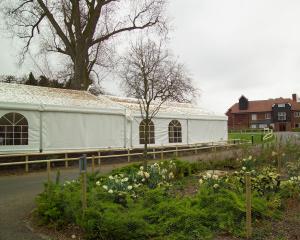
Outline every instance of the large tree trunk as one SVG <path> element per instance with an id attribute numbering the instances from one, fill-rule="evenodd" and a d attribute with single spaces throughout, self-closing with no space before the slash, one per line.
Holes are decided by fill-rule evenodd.
<path id="1" fill-rule="evenodd" d="M 73 59 L 74 63 L 74 77 L 71 82 L 71 89 L 80 90 L 87 90 L 89 86 L 91 83 L 89 76 L 88 63 L 89 65 L 88 58 L 85 56 L 88 56 L 88 53 L 84 50 L 86 49 L 77 49 L 75 58 Z"/>

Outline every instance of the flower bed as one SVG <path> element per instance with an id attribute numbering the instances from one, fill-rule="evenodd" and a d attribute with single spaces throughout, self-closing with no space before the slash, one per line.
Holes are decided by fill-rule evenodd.
<path id="1" fill-rule="evenodd" d="M 46 224 L 56 228 L 62 228 L 67 224 L 74 224 L 78 226 L 84 231 L 86 239 L 207 239 L 211 239 L 218 234 L 228 234 L 239 237 L 245 235 L 245 189 L 244 178 L 245 172 L 251 173 L 252 189 L 252 205 L 253 221 L 257 223 L 265 220 L 277 219 L 281 217 L 285 199 L 291 198 L 299 200 L 300 188 L 300 178 L 293 169 L 288 179 L 284 181 L 281 180 L 275 168 L 271 166 L 258 166 L 255 159 L 249 157 L 238 162 L 241 168 L 237 171 L 219 175 L 212 171 L 201 171 L 205 168 L 202 163 L 195 164 L 176 160 L 154 163 L 146 168 L 138 165 L 133 165 L 113 171 L 110 176 L 102 176 L 98 174 L 88 176 L 87 199 L 88 205 L 86 210 L 82 211 L 81 198 L 81 186 L 79 180 L 62 184 L 50 184 L 45 186 L 45 191 L 38 196 L 36 213 L 42 224 Z M 184 194 L 179 194 L 191 186 L 193 190 Z"/>

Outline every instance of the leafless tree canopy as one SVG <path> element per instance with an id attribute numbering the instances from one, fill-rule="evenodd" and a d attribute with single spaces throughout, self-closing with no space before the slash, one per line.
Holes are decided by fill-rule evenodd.
<path id="1" fill-rule="evenodd" d="M 142 117 L 146 119 L 146 115 L 151 120 L 158 112 L 162 104 L 168 101 L 183 102 L 190 102 L 193 98 L 195 96 L 196 90 L 193 86 L 192 81 L 187 72 L 183 64 L 177 62 L 167 50 L 165 50 L 163 44 L 149 40 L 145 41 L 140 39 L 136 44 L 132 45 L 127 57 L 124 58 L 123 63 L 123 67 L 121 73 L 121 77 L 123 81 L 124 87 L 127 95 L 137 98 L 140 103 Z"/>
<path id="2" fill-rule="evenodd" d="M 167 50 L 165 50 L 162 43 L 158 44 L 156 42 L 149 40 L 146 41 L 140 40 L 132 46 L 127 56 L 123 61 L 123 68 L 121 71 L 121 75 L 126 93 L 129 96 L 137 98 L 139 102 L 141 115 L 145 123 L 145 133 L 144 156 L 147 166 L 147 147 L 149 135 L 149 124 L 151 123 L 151 119 L 158 113 L 162 105 L 163 104 L 168 101 L 185 102 L 190 102 L 195 95 L 196 91 L 192 84 L 192 80 L 188 75 L 183 64 L 178 63 Z"/>
<path id="3" fill-rule="evenodd" d="M 162 28 L 165 27 L 165 18 L 164 14 L 166 0 L 3 0 L 1 7 L 5 12 L 7 19 L 7 25 L 17 36 L 25 41 L 25 45 L 23 53 L 27 52 L 33 39 L 39 34 L 45 32 L 50 33 L 51 39 L 44 47 L 49 51 L 53 51 L 67 56 L 72 60 L 74 71 L 74 79 L 70 86 L 75 89 L 87 89 L 90 83 L 90 74 L 93 70 L 96 64 L 106 65 L 105 61 L 100 62 L 101 56 L 106 51 L 107 41 L 123 32 L 133 31 L 139 29 L 146 29 L 154 26 Z"/>

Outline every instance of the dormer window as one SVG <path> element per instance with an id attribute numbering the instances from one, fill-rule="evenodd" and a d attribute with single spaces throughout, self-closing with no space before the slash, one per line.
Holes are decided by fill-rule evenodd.
<path id="1" fill-rule="evenodd" d="M 278 104 L 278 108 L 285 108 L 286 104 Z"/>

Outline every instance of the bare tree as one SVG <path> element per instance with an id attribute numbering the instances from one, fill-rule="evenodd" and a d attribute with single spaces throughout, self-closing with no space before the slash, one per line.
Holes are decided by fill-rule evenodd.
<path id="1" fill-rule="evenodd" d="M 123 33 L 139 29 L 147 29 L 154 26 L 165 28 L 165 20 L 164 11 L 167 0 L 3 0 L 1 6 L 7 18 L 7 24 L 9 29 L 14 32 L 17 36 L 25 41 L 25 46 L 23 50 L 23 57 L 27 53 L 32 42 L 36 35 L 47 32 L 51 37 L 43 45 L 47 51 L 59 53 L 66 56 L 72 60 L 74 76 L 70 88 L 77 89 L 87 89 L 91 82 L 90 75 L 96 64 L 100 64 L 99 59 L 105 50 L 107 45 L 107 41 Z"/>
<path id="2" fill-rule="evenodd" d="M 157 114 L 163 104 L 169 101 L 184 102 L 190 102 L 196 94 L 196 90 L 193 86 L 191 78 L 188 75 L 183 64 L 178 63 L 166 49 L 165 51 L 163 44 L 148 40 L 139 40 L 134 44 L 132 45 L 126 57 L 124 56 L 121 73 L 122 83 L 127 95 L 138 99 L 141 116 L 145 124 L 145 130 L 144 153 L 145 165 L 147 165 L 147 156 L 149 140 L 150 126 L 151 121 Z"/>

